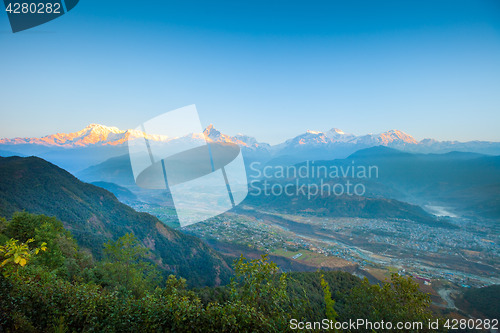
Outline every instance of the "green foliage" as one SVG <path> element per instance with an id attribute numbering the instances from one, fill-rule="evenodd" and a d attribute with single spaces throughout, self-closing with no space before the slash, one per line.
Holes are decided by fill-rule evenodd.
<path id="1" fill-rule="evenodd" d="M 339 314 L 339 321 L 343 321 L 351 319 L 355 320 L 359 318 L 364 318 L 372 322 L 384 320 L 394 322 L 423 322 L 424 331 L 426 331 L 428 320 L 434 319 L 429 308 L 430 302 L 430 296 L 419 291 L 417 283 L 413 281 L 411 277 L 406 278 L 396 274 L 392 274 L 390 283 L 386 283 L 382 286 L 376 285 L 371 285 L 365 277 L 360 285 L 354 288 L 347 298 L 347 302 Z M 407 330 L 401 330 L 401 332 L 410 332 Z"/>
<path id="2" fill-rule="evenodd" d="M 87 268 L 92 265 L 92 258 L 87 254 L 78 250 L 78 246 L 72 237 L 69 231 L 65 230 L 62 222 L 53 217 L 42 215 L 31 214 L 23 211 L 15 213 L 10 221 L 6 222 L 5 233 L 7 236 L 24 242 L 33 237 L 35 246 L 41 246 L 42 242 L 47 246 L 48 250 L 35 258 L 34 263 L 41 265 L 61 276 L 67 278 L 74 278 L 82 273 Z"/>
<path id="3" fill-rule="evenodd" d="M 321 285 L 324 295 L 326 318 L 330 320 L 335 323 L 336 321 L 337 316 L 338 316 L 334 308 L 335 304 L 335 302 L 332 298 L 330 288 L 328 283 L 324 279 L 324 275 L 321 275 Z"/>
<path id="4" fill-rule="evenodd" d="M 341 321 L 363 318 L 373 321 L 417 321 L 432 318 L 428 309 L 429 297 L 419 292 L 416 284 L 410 280 L 394 275 L 391 282 L 381 286 L 370 284 L 344 272 L 282 273 L 275 263 L 269 261 L 267 256 L 249 261 L 242 257 L 235 262 L 235 275 L 231 284 L 225 287 L 189 290 L 185 279 L 170 275 L 162 288 L 158 286 L 157 271 L 149 260 L 150 253 L 133 234 L 127 234 L 115 241 L 108 242 L 103 250 L 104 258 L 100 263 L 87 262 L 88 266 L 84 266 L 72 239 L 59 222 L 51 218 L 23 213 L 16 217 L 16 228 L 9 231 L 33 238 L 30 244 L 44 241 L 60 249 L 58 253 L 48 250 L 30 258 L 29 264 L 18 269 L 15 275 L 0 276 L 0 328 L 7 332 L 85 332 L 89 331 L 106 332 L 288 332 L 290 319 L 320 321 L 325 318 Z M 62 275 L 59 267 L 68 267 L 68 261 L 74 261 L 82 272 L 77 275 Z M 35 251 L 27 246 L 23 251 Z M 7 222 L 5 230 L 9 229 L 11 222 Z M 40 259 L 49 253 L 49 258 Z"/>
<path id="5" fill-rule="evenodd" d="M 4 217 L 0 217 L 0 234 L 3 234 L 7 228 L 7 221 Z"/>
<path id="6" fill-rule="evenodd" d="M 46 217 L 43 215 L 32 215 L 27 212 L 23 211 L 14 213 L 11 219 L 6 226 L 5 233 L 11 237 L 20 241 L 25 242 L 31 238 L 35 235 L 35 229 L 44 222 L 40 221 Z"/>
<path id="7" fill-rule="evenodd" d="M 117 262 L 122 263 L 125 265 L 130 266 L 139 261 L 145 259 L 148 252 L 148 249 L 143 246 L 141 246 L 136 237 L 132 233 L 127 233 L 116 241 L 110 241 L 104 245 L 104 251 L 106 259 L 110 262 Z"/>
<path id="8" fill-rule="evenodd" d="M 305 306 L 307 302 L 306 296 L 297 294 L 292 300 L 289 296 L 288 289 L 288 274 L 281 273 L 277 265 L 269 260 L 267 255 L 262 255 L 260 259 L 256 259 L 248 261 L 242 256 L 236 261 L 234 266 L 235 276 L 232 280 L 231 284 L 230 299 L 233 302 L 238 302 L 255 309 L 259 312 L 269 317 L 272 324 L 272 328 L 278 331 L 286 331 L 289 327 L 288 321 L 292 318 L 302 319 L 301 306 Z"/>
<path id="9" fill-rule="evenodd" d="M 158 269 L 152 264 L 146 261 L 149 253 L 148 249 L 141 245 L 134 235 L 128 233 L 117 240 L 106 243 L 104 251 L 105 255 L 105 260 L 97 267 L 97 274 L 101 276 L 101 284 L 108 286 L 123 293 L 132 292 L 135 296 L 140 297 L 144 296 L 145 292 L 154 290 L 159 284 L 161 280 L 161 275 Z"/>
<path id="10" fill-rule="evenodd" d="M 11 268 L 6 270 L 4 269 L 2 273 L 5 275 L 9 275 L 17 271 L 18 265 L 24 267 L 32 257 L 32 256 L 37 255 L 41 251 L 47 251 L 46 243 L 44 242 L 37 248 L 30 249 L 28 244 L 34 242 L 34 239 L 29 239 L 24 243 L 19 243 L 18 245 L 18 240 L 11 239 L 4 245 L 0 245 L 0 268 Z"/>
<path id="11" fill-rule="evenodd" d="M 140 213 L 118 201 L 114 195 L 102 188 L 82 182 L 64 170 L 42 159 L 34 157 L 11 157 L 0 159 L 0 216 L 11 217 L 15 212 L 24 210 L 34 213 L 54 216 L 70 229 L 80 248 L 88 250 L 95 259 L 103 258 L 103 245 L 110 240 L 114 240 L 131 231 L 142 243 L 149 242 L 155 246 L 151 251 L 155 261 L 163 263 L 160 267 L 165 275 L 173 273 L 185 277 L 189 286 L 209 286 L 230 283 L 231 269 L 218 253 L 198 239 L 167 227 L 154 216 L 144 213 Z M 26 222 L 20 219 L 18 224 L 27 223 L 19 229 L 24 231 L 24 235 L 8 236 L 25 242 L 38 224 L 30 219 Z M 72 275 L 74 266 L 66 269 L 61 268 L 60 274 Z M 9 232 L 19 233 L 13 226 Z M 48 244 L 51 250 L 57 250 Z"/>
<path id="12" fill-rule="evenodd" d="M 235 278 L 233 278 L 231 285 L 231 295 L 233 299 L 243 300 L 261 311 L 265 313 L 280 313 L 284 311 L 284 306 L 287 300 L 286 287 L 286 274 L 280 274 L 278 266 L 274 263 L 269 261 L 267 255 L 263 255 L 260 259 L 248 261 L 242 256 L 235 262 Z"/>
<path id="13" fill-rule="evenodd" d="M 198 298 L 183 296 L 182 284 L 174 280 L 169 289 L 158 289 L 141 297 L 121 296 L 116 292 L 110 292 L 95 284 L 73 283 L 59 279 L 54 274 L 43 271 L 40 266 L 22 271 L 18 279 L 9 281 L 12 285 L 9 296 L 14 300 L 8 310 L 10 321 L 3 326 L 16 331 L 28 327 L 33 327 L 35 332 L 43 332 L 56 328 L 73 332 L 91 331 L 106 332 L 155 332 L 159 331 L 192 332 L 272 332 L 273 328 L 268 318 L 253 308 L 239 302 L 232 302 L 222 305 L 214 302 L 204 306 Z"/>
<path id="14" fill-rule="evenodd" d="M 352 289 L 361 284 L 361 280 L 355 276 L 346 272 L 338 271 L 321 271 L 319 272 L 293 272 L 289 273 L 288 290 L 289 297 L 294 300 L 298 299 L 302 300 L 306 294 L 307 303 L 301 304 L 298 308 L 301 312 L 297 317 L 303 317 L 309 321 L 319 321 L 327 317 L 326 312 L 326 307 L 324 294 L 321 285 L 321 275 L 329 285 L 331 293 L 331 298 L 335 300 L 335 309 L 338 313 L 341 308 L 345 306 L 347 296 L 351 293 Z"/>

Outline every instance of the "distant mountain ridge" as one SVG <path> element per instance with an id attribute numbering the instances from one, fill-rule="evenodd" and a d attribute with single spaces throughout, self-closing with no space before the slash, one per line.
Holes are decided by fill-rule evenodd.
<path id="1" fill-rule="evenodd" d="M 145 134 L 140 131 L 131 129 L 121 130 L 116 127 L 111 127 L 98 124 L 91 124 L 81 130 L 71 133 L 60 133 L 49 135 L 39 138 L 16 138 L 10 139 L 6 138 L 0 139 L 0 145 L 40 145 L 49 147 L 53 146 L 56 147 L 75 148 L 95 146 L 107 146 L 105 145 L 117 146 L 126 144 L 128 140 L 132 140 L 145 137 L 152 141 L 156 141 L 167 142 L 180 139 L 184 139 L 201 140 L 202 138 L 195 134 L 190 133 L 181 138 L 175 137 L 169 137 L 165 135 Z M 238 135 L 233 137 L 223 134 L 214 128 L 213 125 L 209 125 L 203 132 L 207 141 L 220 142 L 231 142 L 245 147 L 260 146 L 255 138 L 243 135 Z"/>
<path id="2" fill-rule="evenodd" d="M 91 124 L 79 131 L 71 133 L 57 133 L 52 135 L 48 135 L 40 138 L 24 138 L 0 139 L 0 144 L 8 144 L 12 145 L 21 144 L 31 144 L 47 146 L 53 146 L 70 148 L 81 147 L 85 147 L 93 145 L 113 145 L 113 146 L 125 144 L 127 140 L 145 136 L 140 131 L 134 130 L 121 130 L 116 127 L 111 127 L 98 124 Z M 160 141 L 164 141 L 168 139 L 166 136 L 157 135 L 147 136 L 150 140 Z"/>
<path id="3" fill-rule="evenodd" d="M 316 167 L 322 166 L 329 167 L 334 165 L 341 166 L 347 166 L 355 161 L 357 165 L 377 165 L 379 173 L 376 179 L 372 179 L 367 188 L 374 191 L 371 195 L 412 202 L 419 205 L 431 202 L 442 204 L 459 212 L 471 216 L 487 218 L 500 221 L 500 156 L 491 156 L 474 153 L 454 151 L 440 154 L 422 154 L 406 152 L 383 146 L 379 146 L 359 150 L 345 159 L 316 161 Z"/>
<path id="4" fill-rule="evenodd" d="M 376 134 L 356 135 L 345 132 L 337 128 L 333 128 L 327 132 L 310 130 L 275 146 L 259 142 L 253 137 L 242 134 L 231 136 L 221 133 L 211 124 L 205 128 L 203 133 L 208 141 L 234 143 L 244 147 L 277 147 L 285 145 L 296 145 L 342 143 L 359 144 L 375 146 L 382 145 L 386 146 L 397 145 L 419 145 L 430 147 L 441 144 L 448 146 L 459 146 L 463 144 L 471 144 L 488 143 L 492 145 L 499 144 L 499 142 L 477 141 L 464 142 L 454 141 L 439 141 L 428 138 L 418 141 L 405 132 L 395 129 Z M 30 144 L 71 148 L 98 145 L 124 145 L 128 140 L 143 137 L 143 133 L 137 130 L 130 129 L 124 130 L 99 124 L 91 124 L 81 130 L 71 133 L 58 133 L 38 138 L 0 138 L 0 145 L 17 145 Z M 163 135 L 148 134 L 148 139 L 155 141 L 168 141 L 180 139 L 176 137 L 170 137 Z M 189 134 L 184 137 L 190 137 L 194 139 L 202 139 L 197 136 Z"/>
<path id="5" fill-rule="evenodd" d="M 276 150 L 288 149 L 290 148 L 303 146 L 322 147 L 326 147 L 338 144 L 347 144 L 354 145 L 375 146 L 382 145 L 386 146 L 417 145 L 418 143 L 413 137 L 399 130 L 392 130 L 378 134 L 370 134 L 359 136 L 353 135 L 355 134 L 346 133 L 338 129 L 334 128 L 326 132 L 316 131 L 309 130 L 305 133 L 288 140 L 283 143 L 273 147 Z"/>
<path id="6" fill-rule="evenodd" d="M 273 159 L 277 159 L 281 164 L 284 160 L 291 164 L 307 160 L 344 158 L 361 149 L 377 146 L 384 146 L 404 151 L 416 153 L 446 153 L 452 151 L 469 152 L 492 155 L 500 155 L 500 142 L 473 141 L 469 142 L 447 141 L 440 141 L 429 139 L 418 141 L 408 134 L 399 130 L 391 130 L 377 134 L 356 135 L 345 132 L 337 128 L 333 128 L 325 132 L 309 130 L 280 144 L 275 145 L 259 142 L 256 138 L 242 134 L 232 136 L 222 133 L 211 124 L 204 129 L 203 133 L 188 134 L 181 137 L 169 137 L 164 135 L 148 134 L 147 140 L 167 143 L 201 141 L 232 143 L 240 146 L 247 164 L 253 161 L 261 161 L 273 163 Z M 103 162 L 109 158 L 121 156 L 128 153 L 127 142 L 145 136 L 141 131 L 129 129 L 123 130 L 98 124 L 91 124 L 80 131 L 72 133 L 59 133 L 38 138 L 26 138 L 0 139 L 0 156 L 11 156 L 15 154 L 28 156 L 33 155 L 43 158 L 73 173 Z"/>

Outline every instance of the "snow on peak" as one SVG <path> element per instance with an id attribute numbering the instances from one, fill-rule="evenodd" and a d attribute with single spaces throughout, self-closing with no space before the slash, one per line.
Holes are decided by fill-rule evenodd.
<path id="1" fill-rule="evenodd" d="M 397 130 L 390 130 L 386 132 L 379 135 L 381 137 L 391 142 L 404 143 L 417 144 L 417 141 L 411 136 L 401 131 Z"/>
<path id="2" fill-rule="evenodd" d="M 351 140 L 356 137 L 352 134 L 346 133 L 343 131 L 337 128 L 333 128 L 326 133 L 326 134 L 329 139 L 333 142 L 347 142 Z"/>
<path id="3" fill-rule="evenodd" d="M 71 147 L 80 147 L 98 144 L 105 145 L 107 144 L 112 145 L 120 144 L 126 141 L 125 135 L 126 131 L 121 130 L 116 127 L 110 127 L 94 123 L 87 126 L 83 129 L 79 131 L 70 133 L 58 133 L 38 138 L 18 138 L 1 140 L 0 143 L 19 144 L 35 144 L 48 146 Z"/>
<path id="4" fill-rule="evenodd" d="M 221 134 L 221 132 L 214 128 L 213 124 L 209 124 L 205 129 L 203 133 L 208 137 L 219 137 Z"/>
<path id="5" fill-rule="evenodd" d="M 391 130 L 378 134 L 369 134 L 361 136 L 356 137 L 351 141 L 352 143 L 370 145 L 382 145 L 386 146 L 391 145 L 396 145 L 417 144 L 418 142 L 411 136 L 401 131 L 397 130 Z"/>
<path id="6" fill-rule="evenodd" d="M 143 137 L 145 134 L 137 130 L 121 130 L 117 127 L 113 127 L 92 123 L 80 131 L 69 133 L 59 133 L 38 138 L 26 138 L 0 139 L 0 144 L 32 144 L 49 146 L 70 147 L 83 147 L 97 145 L 119 145 L 126 144 L 127 141 Z M 413 137 L 401 131 L 394 129 L 378 134 L 370 134 L 358 136 L 347 133 L 337 128 L 333 128 L 327 132 L 310 130 L 294 138 L 288 140 L 279 146 L 288 146 L 292 147 L 302 145 L 320 146 L 324 145 L 343 144 L 358 144 L 370 146 L 376 145 L 397 146 L 419 144 Z M 255 138 L 241 134 L 230 136 L 222 133 L 211 124 L 204 129 L 203 133 L 188 135 L 193 139 L 199 140 L 204 138 L 207 142 L 216 142 L 233 143 L 243 147 L 255 149 L 261 147 L 266 147 L 270 145 L 257 142 Z M 173 138 L 163 135 L 147 135 L 148 140 L 165 142 L 180 138 Z M 433 144 L 433 142 L 424 140 L 423 144 Z"/>
<path id="7" fill-rule="evenodd" d="M 205 137 L 208 142 L 216 142 L 231 143 L 236 144 L 240 146 L 247 147 L 251 147 L 255 148 L 259 146 L 259 144 L 255 138 L 248 136 L 240 134 L 233 136 L 226 135 L 221 133 L 221 132 L 214 128 L 213 124 L 206 127 L 203 133 Z"/>
<path id="8" fill-rule="evenodd" d="M 333 133 L 344 134 L 345 134 L 343 131 L 337 128 L 332 128 L 329 132 Z"/>
<path id="9" fill-rule="evenodd" d="M 86 130 L 90 130 L 95 132 L 99 132 L 106 133 L 106 132 L 111 133 L 123 133 L 126 131 L 121 130 L 116 127 L 111 127 L 99 124 L 91 123 L 93 124 L 89 124 L 86 128 L 85 126 L 84 131 Z"/>

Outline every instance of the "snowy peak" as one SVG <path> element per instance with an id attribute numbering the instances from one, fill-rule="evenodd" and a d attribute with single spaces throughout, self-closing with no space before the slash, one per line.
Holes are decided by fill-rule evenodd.
<path id="1" fill-rule="evenodd" d="M 302 146 L 307 145 L 320 145 L 337 143 L 342 142 L 348 142 L 356 137 L 352 134 L 348 134 L 337 128 L 334 128 L 325 133 L 321 131 L 307 130 L 306 133 L 300 135 L 292 139 L 286 141 L 284 145 L 298 145 Z"/>
<path id="2" fill-rule="evenodd" d="M 413 151 L 449 151 L 456 150 L 484 152 L 491 151 L 490 147 L 497 147 L 499 143 L 485 142 L 474 142 L 462 143 L 455 141 L 438 141 L 431 139 L 425 139 L 418 142 L 410 135 L 402 131 L 394 129 L 379 134 L 353 135 L 335 127 L 325 132 L 310 130 L 273 147 L 265 143 L 258 142 L 255 138 L 242 134 L 231 136 L 222 133 L 211 124 L 204 129 L 203 133 L 190 134 L 180 138 L 175 138 L 162 135 L 146 135 L 149 141 L 168 142 L 178 140 L 205 140 L 209 142 L 219 142 L 236 144 L 243 148 L 255 151 L 266 151 L 272 153 L 302 151 L 310 149 L 314 151 L 325 149 L 324 151 L 342 149 L 356 149 L 382 145 L 399 149 Z M 0 139 L 0 145 L 36 145 L 41 146 L 70 148 L 104 146 L 121 146 L 126 145 L 127 141 L 145 137 L 143 132 L 136 130 L 122 130 L 116 127 L 92 123 L 79 131 L 70 133 L 58 133 L 38 138 L 24 138 Z"/>
<path id="3" fill-rule="evenodd" d="M 218 141 L 223 140 L 225 139 L 221 137 L 228 137 L 224 135 L 221 135 L 221 132 L 214 128 L 213 124 L 209 124 L 211 125 L 207 126 L 203 132 L 203 133 L 205 136 L 205 137 L 210 139 L 213 141 Z"/>
<path id="4" fill-rule="evenodd" d="M 333 128 L 327 132 L 326 135 L 330 138 L 332 142 L 348 142 L 356 137 L 355 136 L 355 135 L 349 133 L 345 133 L 345 132 L 337 128 Z"/>
<path id="5" fill-rule="evenodd" d="M 125 144 L 129 139 L 141 138 L 145 135 L 141 132 L 136 130 L 121 130 L 116 127 L 111 127 L 98 124 L 91 124 L 79 131 L 70 133 L 58 133 L 38 138 L 26 138 L 0 139 L 0 144 L 31 144 L 52 147 L 63 147 L 68 148 L 77 147 L 100 146 L 117 146 Z M 149 140 L 158 141 L 166 141 L 169 139 L 165 136 L 157 135 L 148 135 L 146 136 Z"/>
<path id="6" fill-rule="evenodd" d="M 268 145 L 266 144 L 259 144 L 255 138 L 241 134 L 234 136 L 229 136 L 221 133 L 221 132 L 214 128 L 213 124 L 206 127 L 203 133 L 205 137 L 208 142 L 216 142 L 231 143 L 236 144 L 243 147 L 252 148 L 256 148 L 262 145 Z"/>
<path id="7" fill-rule="evenodd" d="M 328 142 L 328 138 L 326 136 L 323 132 L 309 130 L 305 133 L 288 140 L 284 143 L 277 146 L 280 147 L 287 147 L 285 146 L 293 147 L 300 146 L 315 145 L 319 145 L 324 144 Z"/>
<path id="8" fill-rule="evenodd" d="M 246 144 L 251 146 L 252 145 L 258 145 L 258 144 L 257 140 L 253 137 L 249 136 L 239 133 L 233 137 L 234 139 L 245 143 Z"/>
<path id="9" fill-rule="evenodd" d="M 391 130 L 381 134 L 381 137 L 386 140 L 398 141 L 409 144 L 417 144 L 418 142 L 410 135 L 398 130 Z"/>
<path id="10" fill-rule="evenodd" d="M 62 147 L 69 148 L 74 147 L 103 146 L 107 145 L 116 146 L 126 144 L 129 139 L 143 138 L 145 134 L 140 131 L 131 129 L 125 130 L 121 130 L 117 127 L 113 127 L 92 123 L 80 131 L 69 133 L 58 133 L 38 138 L 26 138 L 0 139 L 0 144 L 14 145 L 19 144 L 29 144 L 46 146 L 51 147 Z M 204 129 L 202 137 L 198 134 L 191 134 L 179 139 L 184 139 L 199 140 L 204 138 L 209 142 L 224 142 L 237 144 L 244 147 L 255 148 L 269 145 L 258 143 L 255 138 L 243 135 L 237 135 L 233 137 L 223 134 L 211 124 Z M 146 135 L 148 140 L 166 142 L 177 139 L 161 135 Z"/>
<path id="11" fill-rule="evenodd" d="M 405 145 L 415 145 L 419 143 L 411 136 L 401 131 L 397 130 L 390 130 L 379 134 L 370 134 L 356 137 L 351 141 L 352 143 L 368 145 L 398 146 Z"/>
<path id="12" fill-rule="evenodd" d="M 340 144 L 345 145 L 353 145 L 376 146 L 378 145 L 391 146 L 414 145 L 418 143 L 413 137 L 399 130 L 392 130 L 378 134 L 371 134 L 359 136 L 345 132 L 337 128 L 333 128 L 326 132 L 308 130 L 304 133 L 286 141 L 278 146 L 278 148 L 306 147 L 309 146 L 313 147 L 324 146 L 332 146 Z"/>
<path id="13" fill-rule="evenodd" d="M 122 141 L 125 136 L 126 131 L 122 131 L 115 127 L 108 127 L 103 125 L 95 124 L 91 124 L 80 131 L 75 133 L 65 134 L 60 134 L 61 144 L 69 143 L 78 146 L 85 146 L 102 143 L 105 144 L 120 144 L 115 141 Z"/>
<path id="14" fill-rule="evenodd" d="M 83 129 L 81 132 L 90 130 L 91 132 L 100 133 L 110 133 L 108 132 L 117 133 L 122 133 L 126 131 L 121 130 L 116 127 L 111 127 L 99 124 L 92 123 Z"/>
<path id="15" fill-rule="evenodd" d="M 345 133 L 341 130 L 336 128 L 332 128 L 331 130 L 326 133 L 337 134 L 344 135 Z"/>
<path id="16" fill-rule="evenodd" d="M 126 132 L 115 127 L 110 127 L 97 124 L 91 124 L 79 131 L 71 133 L 57 133 L 52 135 L 48 135 L 40 138 L 24 138 L 4 139 L 0 139 L 0 144 L 33 144 L 49 146 L 70 147 L 80 147 L 98 144 L 108 144 L 112 145 L 119 144 L 118 140 L 122 142 Z"/>

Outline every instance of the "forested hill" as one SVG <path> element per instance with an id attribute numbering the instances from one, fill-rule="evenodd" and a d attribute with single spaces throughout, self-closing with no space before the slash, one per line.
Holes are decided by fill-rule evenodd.
<path id="1" fill-rule="evenodd" d="M 96 258 L 101 258 L 103 244 L 111 239 L 116 239 L 131 231 L 146 246 L 152 250 L 157 264 L 166 271 L 170 271 L 187 279 L 189 284 L 194 286 L 217 285 L 229 281 L 231 270 L 217 252 L 207 246 L 200 240 L 194 237 L 185 235 L 164 225 L 155 217 L 145 213 L 140 213 L 119 202 L 114 195 L 102 188 L 82 182 L 66 171 L 42 159 L 35 157 L 9 157 L 0 159 L 0 216 L 10 218 L 14 212 L 22 210 L 57 217 L 73 235 L 81 247 L 89 249 Z"/>

